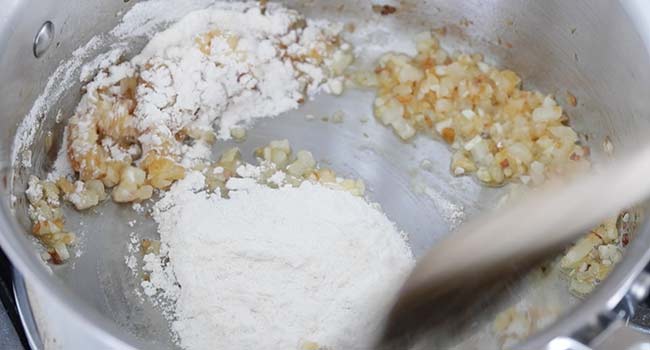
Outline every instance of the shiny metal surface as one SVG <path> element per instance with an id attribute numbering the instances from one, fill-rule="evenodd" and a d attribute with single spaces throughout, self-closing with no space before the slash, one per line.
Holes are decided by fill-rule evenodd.
<path id="1" fill-rule="evenodd" d="M 54 33 L 55 29 L 53 23 L 50 21 L 46 21 L 41 27 L 34 39 L 33 49 L 33 53 L 36 58 L 41 57 L 49 48 L 51 46 L 54 39 Z"/>
<path id="2" fill-rule="evenodd" d="M 592 346 L 594 350 L 624 349 L 628 350 L 641 349 L 650 347 L 649 335 L 647 333 L 626 325 L 624 321 L 620 320 L 617 320 L 604 332 L 594 339 Z"/>
<path id="3" fill-rule="evenodd" d="M 0 17 L 0 201 L 0 244 L 28 282 L 48 295 L 62 319 L 74 326 L 80 339 L 68 339 L 70 348 L 91 344 L 97 348 L 159 348 L 168 345 L 167 325 L 153 306 L 140 302 L 131 295 L 135 281 L 123 265 L 126 238 L 132 229 L 114 219 L 99 219 L 91 214 L 70 214 L 68 221 L 78 225 L 75 229 L 85 232 L 81 256 L 72 264 L 50 272 L 40 261 L 29 238 L 23 196 L 25 171 L 12 162 L 11 153 L 16 129 L 58 65 L 94 35 L 104 33 L 117 24 L 121 15 L 133 2 L 90 0 L 64 4 L 41 0 L 4 0 Z M 638 17 L 649 12 L 648 5 L 632 1 L 623 3 L 635 16 L 630 18 L 620 2 L 605 0 L 562 1 L 506 0 L 429 1 L 402 0 L 396 15 L 379 18 L 384 34 L 375 34 L 379 39 L 408 41 L 410 34 L 428 27 L 449 26 L 448 35 L 442 40 L 446 45 L 484 53 L 491 61 L 521 73 L 526 85 L 556 94 L 561 102 L 567 89 L 579 99 L 578 107 L 565 106 L 575 128 L 588 136 L 596 160 L 602 159 L 601 145 L 606 135 L 611 138 L 618 154 L 644 140 L 632 138 L 633 131 L 649 127 L 650 60 L 635 22 L 646 36 L 648 29 Z M 412 145 L 402 143 L 389 131 L 373 123 L 363 124 L 356 119 L 370 114 L 371 93 L 354 91 L 341 98 L 322 97 L 285 117 L 257 124 L 242 147 L 249 156 L 252 148 L 274 137 L 289 137 L 296 147 L 309 148 L 341 173 L 362 177 L 369 185 L 371 198 L 379 202 L 390 217 L 408 232 L 417 255 L 449 231 L 437 202 L 410 189 L 419 161 L 426 158 L 434 163 L 434 173 L 417 171 L 418 179 L 453 201 L 465 205 L 470 215 L 492 204 L 499 191 L 479 187 L 469 178 L 452 178 L 448 171 L 449 152 L 443 145 L 421 137 Z M 616 309 L 650 257 L 650 227 L 645 224 L 629 248 L 626 258 L 607 280 L 586 300 L 575 307 L 569 307 L 559 321 L 531 339 L 525 348 L 544 348 L 554 338 L 570 335 L 585 343 L 618 315 L 618 311 L 630 313 L 634 308 Z M 311 15 L 356 22 L 376 18 L 367 1 L 308 1 L 287 2 Z M 54 129 L 58 138 L 62 129 L 53 122 L 58 109 L 68 118 L 79 97 L 77 83 L 45 110 L 34 147 L 34 173 L 48 171 L 52 159 L 41 150 L 43 130 Z M 51 20 L 56 29 L 54 45 L 38 61 L 32 54 L 34 34 L 43 22 Z M 347 114 L 343 125 L 304 121 L 304 114 L 326 115 L 340 109 Z M 128 208 L 105 203 L 101 209 L 105 218 L 128 218 L 136 215 Z M 466 348 L 485 348 L 483 341 L 494 341 L 488 336 L 467 336 Z M 558 288 L 547 290 L 568 306 L 575 302 Z M 153 234 L 151 224 L 144 223 L 137 230 L 145 234 Z M 143 45 L 144 37 L 131 43 L 134 51 Z M 106 51 L 107 46 L 99 45 L 94 52 Z M 17 194 L 17 202 L 12 206 L 11 193 Z"/>
<path id="4" fill-rule="evenodd" d="M 29 301 L 26 285 L 24 280 L 18 271 L 14 270 L 13 277 L 13 291 L 16 302 L 16 306 L 21 319 L 22 325 L 25 331 L 25 335 L 31 349 L 43 349 L 43 345 L 37 323 L 34 317 L 32 306 Z"/>

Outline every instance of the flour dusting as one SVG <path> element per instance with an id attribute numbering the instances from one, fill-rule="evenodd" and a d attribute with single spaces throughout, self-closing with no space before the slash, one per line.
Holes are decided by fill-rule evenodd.
<path id="1" fill-rule="evenodd" d="M 58 101 L 76 80 L 76 75 L 86 59 L 102 44 L 103 40 L 101 36 L 94 36 L 83 46 L 77 49 L 72 53 L 72 57 L 59 66 L 56 69 L 49 78 L 42 94 L 36 99 L 29 112 L 25 117 L 17 129 L 12 152 L 12 161 L 15 163 L 20 160 L 24 160 L 28 163 L 22 165 L 28 168 L 31 167 L 31 159 L 27 160 L 21 158 L 21 154 L 31 146 L 45 116 L 51 106 L 55 105 Z"/>
<path id="2" fill-rule="evenodd" d="M 119 46 L 87 64 L 82 71 L 82 81 L 95 74 L 85 86 L 85 91 L 73 117 L 69 120 L 70 155 L 74 169 L 92 177 L 104 175 L 85 169 L 99 162 L 111 163 L 131 160 L 140 156 L 146 164 L 161 156 L 168 158 L 188 169 L 209 158 L 215 130 L 219 139 L 230 139 L 232 129 L 250 126 L 256 119 L 273 117 L 297 107 L 320 92 L 342 94 L 344 71 L 354 59 L 351 46 L 343 43 L 340 37 L 343 25 L 327 21 L 306 19 L 297 12 L 275 4 L 269 4 L 263 13 L 256 2 L 220 2 L 198 11 L 191 12 L 165 30 L 154 35 L 142 52 L 131 60 L 124 61 Z"/>
<path id="3" fill-rule="evenodd" d="M 151 36 L 164 25 L 175 21 L 192 11 L 203 9 L 216 1 L 212 0 L 150 0 L 136 3 L 124 16 L 121 23 L 111 31 L 111 34 L 119 38 L 130 38 L 138 36 Z"/>

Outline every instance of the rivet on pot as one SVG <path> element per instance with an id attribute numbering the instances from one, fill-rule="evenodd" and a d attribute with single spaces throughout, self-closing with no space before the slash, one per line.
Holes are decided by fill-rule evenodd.
<path id="1" fill-rule="evenodd" d="M 41 57 L 48 49 L 51 45 L 53 41 L 54 37 L 54 24 L 50 21 L 46 21 L 41 27 L 37 33 L 34 39 L 33 48 L 33 53 L 36 58 Z"/>

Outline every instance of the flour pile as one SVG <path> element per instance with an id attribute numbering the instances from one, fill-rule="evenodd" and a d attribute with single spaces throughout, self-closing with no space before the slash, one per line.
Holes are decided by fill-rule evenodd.
<path id="1" fill-rule="evenodd" d="M 176 184 L 154 207 L 154 219 L 158 223 L 162 244 L 162 255 L 169 258 L 168 266 L 160 270 L 160 257 L 147 254 L 145 270 L 151 271 L 150 281 L 144 283 L 146 293 L 153 290 L 175 300 L 172 312 L 172 327 L 180 339 L 180 345 L 187 349 L 367 349 L 379 330 L 385 311 L 415 261 L 404 237 L 376 206 L 350 193 L 306 181 L 298 187 L 285 186 L 275 189 L 256 183 L 255 178 L 232 178 L 227 185 L 230 190 L 228 199 L 202 191 L 205 177 L 195 171 Z M 247 173 L 253 176 L 257 173 L 249 167 Z M 170 280 L 170 268 L 175 276 L 175 281 Z"/>

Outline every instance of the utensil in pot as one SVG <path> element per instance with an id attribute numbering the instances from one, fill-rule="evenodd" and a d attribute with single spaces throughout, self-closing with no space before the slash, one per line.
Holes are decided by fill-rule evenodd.
<path id="1" fill-rule="evenodd" d="M 127 39 L 131 56 L 145 44 L 144 38 L 110 38 L 81 59 L 72 52 L 96 35 L 105 36 L 136 1 L 114 2 L 92 0 L 59 4 L 37 0 L 14 1 L 3 9 L 3 18 L 0 22 L 0 67 L 2 117 L 0 123 L 0 176 L 10 180 L 0 185 L 0 244 L 31 285 L 46 290 L 55 311 L 46 310 L 55 322 L 45 323 L 36 318 L 39 328 L 56 337 L 57 344 L 65 348 L 120 348 L 157 349 L 175 346 L 168 340 L 167 325 L 154 310 L 143 309 L 140 300 L 127 294 L 128 271 L 122 269 L 124 238 L 115 227 L 122 212 L 112 206 L 103 215 L 84 218 L 88 231 L 83 255 L 76 262 L 76 270 L 46 270 L 19 222 L 28 221 L 20 205 L 13 209 L 7 204 L 12 190 L 21 199 L 21 172 L 16 169 L 16 184 L 12 186 L 12 146 L 17 126 L 46 86 L 48 76 L 57 71 L 59 76 L 50 81 L 55 89 L 46 90 L 43 96 L 52 103 L 47 109 L 33 109 L 35 115 L 44 116 L 32 149 L 41 150 L 43 145 L 43 130 L 52 130 L 58 111 L 64 116 L 72 115 L 79 98 L 78 70 L 56 70 L 62 60 L 86 60 Z M 409 33 L 449 24 L 472 23 L 459 32 L 449 31 L 444 41 L 469 52 L 483 52 L 501 66 L 515 70 L 542 91 L 572 91 L 578 97 L 578 105 L 568 111 L 577 130 L 589 135 L 595 156 L 599 144 L 608 135 L 614 142 L 617 154 L 625 154 L 616 140 L 642 141 L 630 133 L 648 125 L 647 111 L 650 76 L 646 47 L 641 39 L 650 37 L 650 8 L 646 0 L 512 1 L 402 1 L 396 14 L 381 17 L 377 33 L 357 32 L 362 37 L 382 39 L 381 33 L 390 33 L 390 41 L 410 42 Z M 448 150 L 434 144 L 401 145 L 382 130 L 351 122 L 337 125 L 297 124 L 279 117 L 276 128 L 256 127 L 262 137 L 290 137 L 292 141 L 317 150 L 336 164 L 364 164 L 353 170 L 373 188 L 381 189 L 374 198 L 409 235 L 409 239 L 418 255 L 448 230 L 426 198 L 416 201 L 397 192 L 408 188 L 411 179 L 409 159 L 431 159 L 447 165 Z M 570 337 L 583 344 L 591 344 L 594 336 L 609 328 L 608 316 L 645 274 L 643 270 L 650 259 L 650 226 L 638 231 L 619 265 L 590 297 L 573 308 L 564 284 L 559 283 L 562 316 L 557 322 L 529 338 L 523 348 L 543 348 L 549 342 Z M 379 18 L 365 1 L 332 0 L 328 1 L 282 1 L 314 17 L 327 17 L 358 24 Z M 316 100 L 328 107 L 305 110 L 315 115 L 327 115 L 342 109 L 351 116 L 371 115 L 370 101 L 355 97 L 341 100 Z M 56 25 L 55 44 L 39 60 L 31 56 L 34 35 L 46 19 Z M 362 132 L 379 147 L 379 152 L 370 152 L 359 146 Z M 47 169 L 46 157 L 36 156 L 32 169 Z M 39 299 L 22 298 L 22 311 Z M 185 6 L 171 6 L 168 16 L 184 10 Z M 489 348 L 485 337 L 472 348 Z M 482 310 L 488 323 L 493 315 L 489 310 Z M 345 127 L 345 132 L 324 132 L 330 129 Z M 479 198 L 478 203 L 491 203 L 491 197 Z M 507 295 L 503 304 L 511 305 L 512 301 Z M 305 115 L 297 115 L 295 121 L 303 120 Z M 559 294 L 543 288 L 542 293 Z M 476 336 L 458 338 L 472 341 Z M 141 31 L 151 27 L 147 22 Z"/>
<path id="2" fill-rule="evenodd" d="M 498 282 L 510 280 L 515 276 L 561 250 L 598 222 L 627 206 L 636 204 L 650 194 L 650 146 L 646 146 L 636 153 L 619 161 L 614 161 L 600 171 L 574 179 L 567 185 L 554 184 L 542 191 L 537 191 L 502 210 L 486 215 L 461 227 L 455 234 L 446 237 L 421 258 L 402 288 L 395 304 L 391 311 L 382 342 L 390 342 L 413 331 L 451 322 L 451 318 L 465 315 L 463 308 L 473 304 L 467 300 L 485 298 L 485 290 L 493 290 Z"/>

